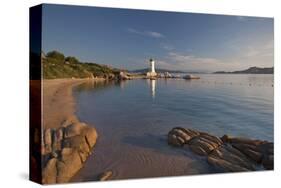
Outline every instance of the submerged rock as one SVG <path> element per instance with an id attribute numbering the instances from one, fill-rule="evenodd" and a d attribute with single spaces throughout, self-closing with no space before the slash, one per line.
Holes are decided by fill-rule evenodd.
<path id="1" fill-rule="evenodd" d="M 171 145 L 177 146 L 181 146 L 185 144 L 189 141 L 194 137 L 200 134 L 199 133 L 199 132 L 194 131 L 189 129 L 184 129 L 180 127 L 175 127 L 177 128 L 173 128 L 168 134 L 168 143 Z"/>
<path id="2" fill-rule="evenodd" d="M 199 155 L 206 156 L 208 163 L 217 167 L 227 172 L 232 172 L 251 171 L 258 170 L 258 164 L 262 164 L 265 169 L 272 170 L 274 165 L 274 152 L 273 143 L 265 141 L 248 139 L 249 138 L 242 138 L 232 137 L 225 135 L 220 138 L 216 136 L 190 129 L 180 128 L 182 127 L 176 127 L 171 130 L 168 134 L 168 144 L 175 146 L 189 146 L 183 148 L 188 148 L 195 153 Z"/>
<path id="3" fill-rule="evenodd" d="M 219 167 L 225 171 L 230 172 L 240 172 L 247 171 L 249 170 L 245 168 L 237 165 L 225 160 L 218 158 L 214 158 L 216 157 L 209 156 L 207 160 L 209 161 L 207 162 L 215 166 Z"/>
<path id="4" fill-rule="evenodd" d="M 265 169 L 269 170 L 273 170 L 274 166 L 274 156 L 272 155 L 267 155 L 269 156 L 264 156 L 262 160 L 262 165 L 263 165 Z"/>
<path id="5" fill-rule="evenodd" d="M 224 143 L 229 142 L 230 138 L 230 136 L 228 135 L 224 135 L 220 138 Z"/>
<path id="6" fill-rule="evenodd" d="M 235 143 L 235 144 L 237 143 L 246 144 L 250 145 L 257 146 L 261 144 L 265 143 L 265 141 L 257 140 L 250 139 L 246 138 L 234 137 L 228 137 L 227 142 L 232 144 Z"/>
<path id="7" fill-rule="evenodd" d="M 256 140 L 245 138 L 234 138 L 223 136 L 225 138 L 225 142 L 230 144 L 237 149 L 247 156 L 249 158 L 257 163 L 261 163 L 265 169 L 270 170 L 274 169 L 273 168 L 274 158 L 274 154 L 273 156 L 274 150 L 273 143 L 271 142 L 264 141 L 260 140 Z"/>
<path id="8" fill-rule="evenodd" d="M 224 145 L 220 147 L 212 152 L 208 157 L 208 162 L 213 165 L 221 168 L 226 171 L 234 172 L 243 171 L 250 171 L 255 170 L 254 163 L 251 161 L 244 155 L 241 152 L 229 145 Z"/>
<path id="9" fill-rule="evenodd" d="M 182 146 L 184 144 L 184 140 L 182 138 L 178 137 L 175 135 L 169 134 L 168 137 L 168 144 L 175 146 Z"/>
<path id="10" fill-rule="evenodd" d="M 220 143 L 218 142 L 214 142 L 211 140 L 207 139 L 207 138 L 200 135 L 195 137 L 189 142 L 188 143 L 190 146 L 191 150 L 200 155 L 207 155 L 219 146 L 220 146 Z"/>
<path id="11" fill-rule="evenodd" d="M 233 143 L 232 146 L 240 151 L 253 160 L 258 163 L 261 163 L 263 155 L 264 154 L 260 153 L 257 147 L 252 145 L 239 143 Z"/>
<path id="12" fill-rule="evenodd" d="M 201 133 L 197 131 L 190 129 L 185 129 L 180 127 L 176 127 L 171 130 L 168 134 L 168 142 L 170 145 L 179 146 L 184 146 L 182 145 L 187 144 L 189 145 L 191 150 L 200 155 L 206 155 L 208 154 L 219 146 L 223 143 L 220 139 L 220 138 L 210 135 L 206 133 Z"/>

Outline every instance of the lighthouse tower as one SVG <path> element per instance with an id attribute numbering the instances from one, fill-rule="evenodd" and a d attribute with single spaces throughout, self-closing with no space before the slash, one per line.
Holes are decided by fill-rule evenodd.
<path id="1" fill-rule="evenodd" d="M 151 73 L 155 73 L 155 63 L 153 59 L 150 59 L 150 64 L 151 68 L 150 66 L 151 70 L 150 68 L 151 72 Z"/>
<path id="2" fill-rule="evenodd" d="M 149 60 L 150 66 L 150 70 L 151 71 L 147 72 L 147 77 L 151 77 L 149 78 L 153 77 L 156 77 L 157 75 L 157 73 L 155 71 L 155 61 L 152 59 Z"/>

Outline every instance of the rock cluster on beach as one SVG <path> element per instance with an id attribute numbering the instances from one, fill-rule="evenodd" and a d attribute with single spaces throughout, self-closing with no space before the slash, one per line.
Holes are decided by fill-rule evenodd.
<path id="1" fill-rule="evenodd" d="M 118 79 L 121 80 L 130 80 L 131 78 L 124 72 L 120 72 L 118 76 Z"/>
<path id="2" fill-rule="evenodd" d="M 254 171 L 262 168 L 269 170 L 273 169 L 274 154 L 273 143 L 271 142 L 241 138 L 230 137 L 226 135 L 220 138 L 216 136 L 211 135 L 207 133 L 185 128 L 177 127 L 171 130 L 168 134 L 168 143 L 171 145 L 186 148 L 188 148 L 195 153 L 202 156 L 206 156 L 209 164 L 213 165 L 222 170 L 228 172 Z"/>
<path id="3" fill-rule="evenodd" d="M 75 173 L 80 169 L 87 158 L 91 153 L 91 151 L 95 144 L 97 139 L 97 134 L 95 129 L 88 126 L 84 123 L 79 122 L 75 117 L 73 117 L 63 122 L 61 128 L 51 129 L 44 129 L 42 137 L 42 163 L 43 167 L 42 178 L 42 184 L 48 184 L 61 183 L 68 182 Z"/>

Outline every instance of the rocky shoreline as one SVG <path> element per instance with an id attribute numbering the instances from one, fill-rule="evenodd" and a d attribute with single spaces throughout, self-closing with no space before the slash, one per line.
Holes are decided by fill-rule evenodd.
<path id="1" fill-rule="evenodd" d="M 44 108 L 43 127 L 41 139 L 42 167 L 42 183 L 47 184 L 64 183 L 69 182 L 74 175 L 80 170 L 87 159 L 91 154 L 98 137 L 96 129 L 84 123 L 79 121 L 75 114 L 75 104 L 72 92 L 73 87 L 89 80 L 87 79 L 67 79 L 63 80 L 44 80 L 43 84 L 44 92 L 43 100 L 44 104 Z M 171 130 L 168 134 L 168 144 L 174 146 L 191 151 L 198 155 L 205 157 L 208 163 L 224 172 L 235 172 L 265 170 L 273 170 L 274 152 L 273 148 L 274 144 L 272 142 L 242 138 L 231 137 L 226 135 L 219 137 L 203 132 L 186 128 L 176 127 Z M 110 180 L 113 172 L 111 171 L 106 171 L 97 178 L 101 181 Z"/>
<path id="2" fill-rule="evenodd" d="M 82 168 L 85 161 L 92 152 L 94 146 L 95 146 L 98 136 L 95 128 L 91 127 L 84 123 L 79 121 L 75 114 L 75 104 L 72 92 L 73 87 L 89 80 L 87 79 L 58 79 L 54 80 L 43 80 L 43 88 L 44 92 L 43 99 L 44 104 L 43 107 L 43 128 L 41 137 L 42 171 L 42 183 L 45 184 L 66 183 Z"/>
<path id="3" fill-rule="evenodd" d="M 200 77 L 195 75 L 189 74 L 187 74 L 183 76 L 177 75 L 173 75 L 168 72 L 166 72 L 162 74 L 154 73 L 156 74 L 152 76 L 148 74 L 138 73 L 134 73 L 120 72 L 117 78 L 119 80 L 126 80 L 143 79 L 149 79 L 153 80 L 160 79 L 183 79 L 187 80 L 200 79 Z"/>
<path id="4" fill-rule="evenodd" d="M 225 135 L 220 138 L 216 136 L 207 133 L 185 128 L 180 127 L 176 127 L 171 130 L 168 134 L 168 144 L 173 146 L 180 147 L 184 149 L 189 149 L 196 154 L 206 157 L 208 163 L 225 172 L 241 172 L 246 171 L 269 170 L 274 170 L 274 144 L 271 142 L 259 140 L 254 140 L 246 138 L 231 137 L 227 135 Z"/>
<path id="5" fill-rule="evenodd" d="M 79 122 L 75 117 L 72 119 L 68 119 L 63 123 L 62 127 L 55 129 L 44 129 L 42 148 L 43 163 L 42 182 L 44 184 L 64 183 L 69 181 L 78 171 L 78 170 L 82 168 L 83 164 L 91 153 L 97 139 L 97 133 L 95 129 L 86 125 L 87 124 Z"/>

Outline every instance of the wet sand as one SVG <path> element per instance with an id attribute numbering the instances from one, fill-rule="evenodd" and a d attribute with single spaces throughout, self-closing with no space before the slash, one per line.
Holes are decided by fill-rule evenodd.
<path id="1" fill-rule="evenodd" d="M 71 180 L 73 182 L 98 180 L 99 175 L 106 171 L 112 171 L 113 173 L 111 180 L 146 178 L 173 176 L 193 175 L 200 174 L 208 174 L 218 172 L 208 164 L 204 157 L 202 157 L 195 155 L 188 149 L 176 148 L 168 145 L 166 135 L 159 135 L 155 134 L 134 136 L 122 136 L 126 130 L 118 129 L 111 129 L 111 130 L 98 126 L 97 131 L 99 135 L 99 138 L 96 145 L 94 154 L 89 157 L 84 166 Z"/>

